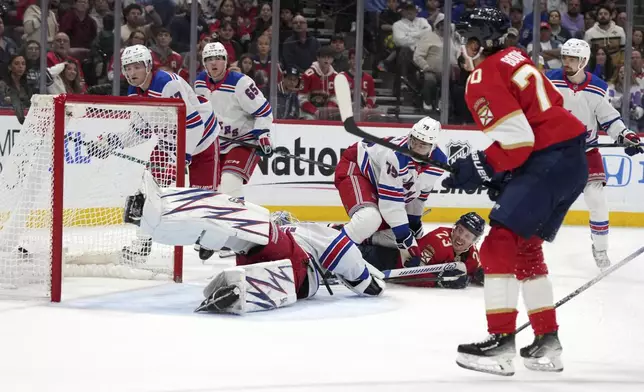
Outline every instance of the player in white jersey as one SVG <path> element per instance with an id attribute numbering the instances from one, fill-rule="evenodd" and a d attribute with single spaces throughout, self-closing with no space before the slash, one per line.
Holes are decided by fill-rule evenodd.
<path id="1" fill-rule="evenodd" d="M 382 274 L 366 262 L 355 245 L 335 230 L 319 224 L 296 222 L 289 213 L 275 213 L 272 218 L 265 208 L 227 195 L 207 190 L 182 188 L 159 188 L 150 173 L 146 171 L 141 192 L 127 198 L 125 210 L 125 222 L 137 225 L 157 242 L 174 246 L 192 244 L 198 237 L 205 246 L 216 250 L 227 244 L 237 254 L 236 267 L 226 269 L 215 277 L 204 290 L 205 299 L 196 310 L 200 310 L 241 314 L 248 312 L 274 309 L 314 295 L 319 287 L 322 275 L 333 273 L 347 288 L 360 295 L 379 296 L 385 287 Z"/>
<path id="2" fill-rule="evenodd" d="M 335 171 L 335 183 L 346 211 L 351 218 L 341 231 L 354 243 L 360 244 L 379 229 L 391 228 L 406 265 L 411 266 L 420 264 L 418 245 L 416 239 L 422 237 L 423 233 L 421 218 L 425 202 L 436 181 L 443 173 L 441 169 L 420 163 L 405 155 L 381 146 L 363 141 L 351 146 L 343 153 Z M 446 156 L 437 146 L 441 128 L 440 122 L 426 116 L 413 126 L 408 136 L 394 137 L 389 141 L 409 149 L 421 155 L 443 163 L 447 162 Z"/>
<path id="3" fill-rule="evenodd" d="M 562 60 L 564 65 L 562 69 L 548 71 L 547 76 L 562 94 L 564 98 L 564 107 L 586 126 L 587 132 L 586 142 L 589 171 L 588 183 L 584 189 L 584 197 L 590 213 L 590 226 L 593 245 L 592 250 L 597 266 L 602 269 L 608 268 L 611 264 L 607 252 L 608 247 L 609 215 L 608 207 L 603 188 L 606 183 L 605 170 L 600 152 L 595 146 L 598 142 L 598 129 L 604 130 L 614 140 L 621 144 L 626 144 L 625 152 L 629 155 L 634 155 L 644 150 L 638 146 L 640 139 L 636 133 L 626 128 L 619 113 L 612 106 L 607 95 L 607 84 L 598 77 L 584 70 L 589 60 L 591 52 L 587 42 L 577 39 L 570 39 L 564 43 L 561 49 Z"/>
<path id="4" fill-rule="evenodd" d="M 243 198 L 242 185 L 248 182 L 262 154 L 269 157 L 272 153 L 271 131 L 273 119 L 271 106 L 251 78 L 241 73 L 227 70 L 227 51 L 220 42 L 208 43 L 203 49 L 202 58 L 204 69 L 197 77 L 194 85 L 196 93 L 208 99 L 217 115 L 224 137 L 259 145 L 259 150 L 241 146 L 233 142 L 220 139 L 221 163 L 221 183 L 218 191 L 233 196 Z"/>
<path id="5" fill-rule="evenodd" d="M 210 104 L 206 99 L 197 96 L 188 83 L 174 73 L 163 71 L 152 72 L 153 61 L 150 50 L 142 45 L 134 45 L 125 49 L 121 56 L 122 71 L 129 85 L 128 96 L 141 96 L 155 98 L 179 98 L 184 101 L 186 108 L 186 121 L 185 150 L 186 164 L 190 167 L 189 180 L 192 187 L 211 189 L 216 187 L 216 172 L 218 156 L 218 146 L 216 141 L 219 131 L 217 120 Z M 88 154 L 105 158 L 115 149 L 132 147 L 146 142 L 155 134 L 159 140 L 150 156 L 150 160 L 155 166 L 152 172 L 163 186 L 168 186 L 174 180 L 163 175 L 166 171 L 163 167 L 167 165 L 170 170 L 174 167 L 176 159 L 176 138 L 172 129 L 168 130 L 167 120 L 161 123 L 158 114 L 135 113 L 131 121 L 130 131 L 124 134 L 112 133 L 105 134 L 97 141 L 88 142 Z M 123 249 L 123 255 L 126 260 L 144 262 L 151 250 L 151 239 L 147 236 L 138 236 L 132 245 Z"/>

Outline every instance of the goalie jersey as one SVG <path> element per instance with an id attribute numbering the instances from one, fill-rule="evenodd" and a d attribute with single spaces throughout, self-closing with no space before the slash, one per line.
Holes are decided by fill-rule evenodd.
<path id="1" fill-rule="evenodd" d="M 564 108 L 568 110 L 586 126 L 586 144 L 590 148 L 598 143 L 598 128 L 606 132 L 615 140 L 626 127 L 621 118 L 620 114 L 610 103 L 607 92 L 608 88 L 607 83 L 593 74 L 586 72 L 586 78 L 584 82 L 578 85 L 570 82 L 562 69 L 548 71 L 546 75 L 564 97 Z"/>
<path id="2" fill-rule="evenodd" d="M 179 98 L 183 100 L 186 107 L 186 159 L 205 150 L 215 141 L 219 131 L 217 120 L 210 104 L 206 99 L 197 96 L 188 83 L 176 74 L 164 71 L 157 71 L 152 73 L 152 80 L 148 89 L 144 91 L 139 87 L 129 86 L 128 96 L 139 96 L 155 98 Z M 141 113 L 139 119 L 132 119 L 136 122 L 140 121 L 143 125 L 135 127 L 144 139 L 149 139 L 152 135 L 152 131 L 156 132 L 161 146 L 168 145 L 173 146 L 176 142 L 174 134 L 164 138 L 165 132 L 159 130 L 155 123 L 159 123 L 158 114 L 151 114 Z M 146 130 L 145 134 L 140 130 Z"/>
<path id="3" fill-rule="evenodd" d="M 257 134 L 266 129 L 271 130 L 273 119 L 271 106 L 262 93 L 251 78 L 241 73 L 233 71 L 227 71 L 221 81 L 215 82 L 210 78 L 206 71 L 202 71 L 197 77 L 195 83 L 195 92 L 210 101 L 213 109 L 217 115 L 223 136 L 233 139 L 249 142 L 256 142 Z M 220 140 L 220 150 L 222 154 L 228 153 L 236 144 L 222 140 Z"/>
<path id="4" fill-rule="evenodd" d="M 409 231 L 409 222 L 408 215 L 418 217 L 422 215 L 424 204 L 433 188 L 435 181 L 443 174 L 444 170 L 430 166 L 422 166 L 409 157 L 382 146 L 363 141 L 358 144 L 357 162 L 361 172 L 372 184 L 378 195 L 378 207 L 383 219 L 392 229 L 397 238 L 406 236 Z M 437 146 L 431 154 L 430 158 L 443 163 L 447 163 L 447 157 Z M 404 148 L 409 148 L 407 144 L 408 139 L 407 135 L 390 139 L 389 141 Z"/>

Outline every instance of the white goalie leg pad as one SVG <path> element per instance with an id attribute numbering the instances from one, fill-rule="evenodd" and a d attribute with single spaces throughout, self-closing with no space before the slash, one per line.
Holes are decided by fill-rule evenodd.
<path id="1" fill-rule="evenodd" d="M 236 197 L 243 197 L 243 179 L 239 176 L 234 173 L 228 172 L 223 172 L 221 176 L 220 184 L 218 188 L 218 192 L 231 196 Z"/>
<path id="2" fill-rule="evenodd" d="M 550 308 L 553 308 L 554 304 L 554 298 L 552 284 L 548 277 L 544 275 L 540 275 L 522 282 L 522 292 L 524 301 L 528 314 Z"/>
<path id="3" fill-rule="evenodd" d="M 226 238 L 231 237 L 261 245 L 268 244 L 270 217 L 269 211 L 265 208 L 233 197 L 208 190 L 192 188 L 159 188 L 150 173 L 146 171 L 142 190 L 146 198 L 140 225 L 141 229 L 146 233 L 152 236 L 155 242 L 171 245 L 193 245 L 205 229 L 211 235 L 221 236 Z"/>
<path id="4" fill-rule="evenodd" d="M 373 206 L 365 206 L 354 212 L 349 222 L 344 227 L 344 229 L 350 239 L 356 244 L 360 244 L 372 235 L 378 229 L 382 222 L 382 218 L 378 209 Z"/>
<path id="5" fill-rule="evenodd" d="M 603 184 L 601 181 L 588 182 L 584 189 L 584 198 L 589 210 L 591 234 L 592 241 L 596 250 L 603 251 L 608 249 L 609 217 L 609 210 Z"/>
<path id="6" fill-rule="evenodd" d="M 292 265 L 289 259 L 267 262 L 229 268 L 221 272 L 204 290 L 204 296 L 207 298 L 219 288 L 231 285 L 239 287 L 240 296 L 238 301 L 224 311 L 228 313 L 239 314 L 276 309 L 295 303 L 297 298 Z"/>

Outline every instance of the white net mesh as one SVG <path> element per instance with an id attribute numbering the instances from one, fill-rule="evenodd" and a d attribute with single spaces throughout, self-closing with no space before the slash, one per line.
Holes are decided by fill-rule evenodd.
<path id="1" fill-rule="evenodd" d="M 134 194 L 140 186 L 144 168 L 148 166 L 161 186 L 170 186 L 176 181 L 175 147 L 178 123 L 176 107 L 164 107 L 66 103 L 63 226 L 63 276 L 92 276 L 143 279 L 171 279 L 173 275 L 173 248 L 152 243 L 132 225 L 123 223 L 123 210 L 127 196 Z M 50 296 L 52 252 L 51 236 L 52 224 L 52 196 L 54 124 L 54 102 L 52 96 L 34 96 L 31 108 L 9 156 L 4 158 L 0 178 L 0 294 L 15 297 Z"/>

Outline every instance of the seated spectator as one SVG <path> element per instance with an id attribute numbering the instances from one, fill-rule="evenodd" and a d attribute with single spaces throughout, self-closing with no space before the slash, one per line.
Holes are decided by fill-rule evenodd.
<path id="1" fill-rule="evenodd" d="M 123 15 L 126 23 L 121 26 L 121 39 L 123 44 L 133 31 L 139 29 L 143 31 L 146 37 L 146 40 L 152 36 L 151 30 L 152 26 L 158 27 L 162 25 L 161 17 L 156 12 L 153 6 L 149 5 L 145 7 L 146 15 L 150 18 L 151 22 L 147 23 L 143 14 L 144 8 L 137 4 L 131 4 L 123 9 Z"/>
<path id="2" fill-rule="evenodd" d="M 190 51 L 191 46 L 190 42 L 191 32 L 190 28 L 192 7 L 191 6 L 192 1 L 190 0 L 178 6 L 177 14 L 172 19 L 168 27 L 169 32 L 173 38 L 172 43 L 172 48 L 177 52 L 183 54 Z M 210 36 L 209 26 L 202 12 L 202 3 L 201 0 L 198 4 L 199 13 L 197 19 L 197 32 L 198 36 L 206 35 Z"/>
<path id="3" fill-rule="evenodd" d="M 52 45 L 52 51 L 47 53 L 47 66 L 51 67 L 62 62 L 70 61 L 76 63 L 77 68 L 83 89 L 85 86 L 85 81 L 79 60 L 70 55 L 70 40 L 66 33 L 60 33 L 56 34 L 54 42 Z"/>
<path id="4" fill-rule="evenodd" d="M 604 48 L 599 48 L 596 50 L 591 52 L 591 56 L 586 70 L 597 76 L 603 80 L 608 82 L 613 76 L 615 71 L 613 65 L 611 56 L 609 56 Z"/>
<path id="5" fill-rule="evenodd" d="M 397 60 L 396 58 L 398 73 L 402 78 L 413 79 L 415 72 L 410 71 L 410 67 L 413 67 L 413 56 L 415 48 L 424 32 L 431 29 L 426 19 L 416 17 L 418 8 L 412 3 L 405 3 L 402 8 L 402 14 L 403 18 L 393 24 L 393 41 L 398 49 Z M 414 84 L 414 79 L 410 84 Z"/>
<path id="6" fill-rule="evenodd" d="M 518 40 L 519 44 L 524 47 L 531 41 L 532 34 L 531 29 L 526 27 L 523 21 L 523 8 L 514 6 L 510 8 L 510 19 L 511 27 L 516 29 L 519 33 Z"/>
<path id="7" fill-rule="evenodd" d="M 219 31 L 223 22 L 237 23 L 237 11 L 234 0 L 223 0 L 220 4 L 215 16 L 216 20 L 215 23 L 211 24 L 209 27 L 211 33 Z"/>
<path id="8" fill-rule="evenodd" d="M 328 46 L 320 48 L 317 56 L 317 60 L 307 69 L 302 78 L 303 85 L 299 94 L 299 98 L 302 117 L 306 119 L 314 119 L 319 118 L 326 119 L 333 110 L 329 111 L 328 109 L 336 109 L 337 105 L 333 83 L 337 74 L 332 66 L 334 51 Z"/>
<path id="9" fill-rule="evenodd" d="M 519 43 L 519 32 L 516 28 L 512 27 L 509 27 L 505 36 L 504 43 L 505 48 L 506 47 L 516 47 L 520 49 L 525 52 L 525 53 L 527 57 L 527 50 L 524 46 Z"/>
<path id="10" fill-rule="evenodd" d="M 642 58 L 642 53 L 638 50 L 633 49 L 631 57 L 632 77 L 632 84 L 635 85 L 635 84 L 639 85 L 640 89 L 644 90 L 644 62 Z"/>
<path id="11" fill-rule="evenodd" d="M 633 48 L 636 50 L 640 51 L 640 53 L 644 53 L 644 30 L 638 29 L 634 29 L 632 34 L 632 38 Z"/>
<path id="12" fill-rule="evenodd" d="M 85 89 L 81 80 L 79 69 L 74 61 L 65 61 L 48 68 L 48 75 L 51 79 L 47 89 L 48 94 L 60 94 L 64 93 L 71 94 L 81 94 L 85 92 Z"/>
<path id="13" fill-rule="evenodd" d="M 29 85 L 34 93 L 39 93 L 40 73 L 40 43 L 37 41 L 28 41 L 23 48 L 22 54 L 26 61 L 26 76 L 28 85 Z"/>
<path id="14" fill-rule="evenodd" d="M 95 20 L 89 16 L 89 0 L 74 0 L 74 8 L 63 15 L 60 22 L 60 32 L 66 33 L 70 39 L 70 44 L 71 48 L 83 48 L 89 50 L 93 41 L 97 35 L 97 25 Z"/>
<path id="15" fill-rule="evenodd" d="M 552 38 L 550 26 L 547 22 L 541 22 L 540 29 L 540 50 L 539 55 L 543 56 L 545 63 L 545 69 L 557 69 L 562 67 L 560 52 L 560 44 Z M 528 55 L 532 57 L 533 45 L 531 42 L 527 47 Z"/>
<path id="16" fill-rule="evenodd" d="M 439 0 L 427 0 L 426 5 L 427 3 L 427 10 L 428 14 L 427 19 L 430 25 L 433 26 L 435 25 L 436 19 L 438 15 L 442 14 L 441 9 L 441 1 Z M 510 0 L 502 0 L 505 1 L 509 4 Z"/>
<path id="17" fill-rule="evenodd" d="M 197 68 L 195 74 L 195 76 L 204 70 L 202 58 L 202 53 L 204 48 L 207 43 L 213 42 L 213 37 L 205 33 L 202 33 L 199 40 L 196 56 L 197 64 Z M 178 73 L 180 76 L 190 84 L 190 59 L 189 52 L 182 54 L 183 62 L 182 66 Z"/>
<path id="18" fill-rule="evenodd" d="M 307 31 L 307 21 L 303 16 L 299 15 L 294 17 L 292 22 L 293 26 L 293 34 L 284 41 L 282 52 L 283 59 L 286 67 L 295 67 L 301 72 L 308 69 L 315 60 L 320 48 L 320 44 L 316 38 L 309 35 Z"/>
<path id="19" fill-rule="evenodd" d="M 627 20 L 627 13 L 623 11 L 622 11 L 620 12 L 619 12 L 614 20 L 616 24 L 624 29 L 626 28 Z"/>
<path id="20" fill-rule="evenodd" d="M 362 114 L 363 114 L 362 118 L 363 120 L 371 113 L 371 109 L 374 109 L 376 105 L 375 83 L 373 77 L 369 74 L 363 71 L 362 73 L 361 90 L 361 108 L 365 109 Z M 347 71 L 341 73 L 347 77 L 353 96 L 353 91 L 355 87 L 354 77 L 355 79 L 356 56 L 355 49 L 349 49 L 349 66 Z"/>
<path id="21" fill-rule="evenodd" d="M 33 93 L 31 86 L 28 84 L 26 76 L 26 65 L 25 58 L 21 55 L 15 55 L 10 58 L 7 71 L 3 76 L 3 78 L 0 82 L 0 97 L 4 97 L 0 103 L 3 106 L 8 106 L 16 108 L 20 111 L 20 108 L 28 108 L 30 105 L 30 100 Z"/>
<path id="22" fill-rule="evenodd" d="M 228 21 L 225 21 L 221 23 L 218 34 L 218 38 L 217 40 L 223 44 L 227 51 L 228 57 L 228 65 L 229 65 L 235 62 L 243 52 L 242 46 L 239 42 L 234 39 L 235 31 L 232 23 Z"/>
<path id="23" fill-rule="evenodd" d="M 622 64 L 624 59 L 623 52 L 626 37 L 623 29 L 615 24 L 610 18 L 611 10 L 607 7 L 603 5 L 597 8 L 597 21 L 594 26 L 586 31 L 583 39 L 590 44 L 592 50 L 596 50 L 601 47 L 606 48 L 608 54 L 611 55 L 614 64 Z"/>
<path id="24" fill-rule="evenodd" d="M 183 64 L 183 60 L 181 55 L 171 49 L 170 45 L 172 41 L 169 29 L 161 28 L 157 30 L 155 38 L 156 44 L 152 45 L 150 49 L 153 61 L 153 71 L 162 70 L 175 73 L 178 73 L 180 68 Z"/>
<path id="25" fill-rule="evenodd" d="M 331 37 L 330 45 L 334 50 L 334 55 L 333 66 L 337 73 L 343 72 L 348 70 L 349 66 L 349 61 L 345 47 L 345 39 L 343 33 L 338 33 Z"/>
<path id="26" fill-rule="evenodd" d="M 298 95 L 301 87 L 300 73 L 296 67 L 291 67 L 285 71 L 283 80 L 278 84 L 277 99 L 277 106 L 276 119 L 300 119 L 300 107 Z"/>
<path id="27" fill-rule="evenodd" d="M 106 29 L 101 30 L 93 43 L 90 55 L 92 60 L 90 61 L 95 65 L 96 80 L 102 82 L 106 82 L 109 62 L 113 55 L 114 41 L 114 26 L 115 26 L 113 14 L 109 13 L 104 16 L 102 24 Z M 87 83 L 91 85 L 93 83 Z"/>
<path id="28" fill-rule="evenodd" d="M 0 17 L 0 74 L 3 75 L 7 72 L 10 61 L 13 56 L 17 54 L 18 49 L 16 44 L 11 38 L 4 36 L 5 28 L 4 21 Z"/>
<path id="29" fill-rule="evenodd" d="M 103 22 L 104 17 L 108 15 L 112 15 L 113 20 L 113 15 L 110 9 L 110 2 L 107 0 L 94 0 L 93 5 L 89 14 L 93 18 L 96 23 L 97 27 L 97 34 L 100 34 L 100 32 L 105 30 Z M 113 26 L 112 28 L 109 30 L 113 30 Z"/>
<path id="30" fill-rule="evenodd" d="M 551 28 L 552 38 L 556 41 L 561 45 L 565 42 L 572 37 L 571 33 L 563 27 L 561 25 L 561 13 L 557 10 L 553 10 L 549 12 L 549 23 Z"/>
<path id="31" fill-rule="evenodd" d="M 580 11 L 581 7 L 580 6 L 581 0 L 567 0 L 567 11 L 563 13 L 561 20 L 561 26 L 567 30 L 574 37 L 584 33 L 586 29 L 584 25 L 584 15 Z"/>
<path id="32" fill-rule="evenodd" d="M 257 19 L 255 28 L 253 32 L 253 40 L 255 40 L 262 35 L 265 30 L 272 25 L 272 5 L 268 2 L 264 2 L 259 6 L 260 10 L 258 19 Z"/>
<path id="33" fill-rule="evenodd" d="M 636 122 L 636 126 L 631 125 L 631 129 L 641 132 L 644 132 L 644 102 L 643 100 L 644 92 L 640 86 L 636 83 L 631 83 L 630 91 L 626 92 L 624 90 L 624 66 L 622 65 L 618 67 L 618 68 L 613 77 L 608 84 L 608 89 L 607 94 L 613 107 L 621 113 L 621 110 L 623 99 L 629 99 L 629 104 L 630 118 Z"/>
<path id="34" fill-rule="evenodd" d="M 238 39 L 244 49 L 247 50 L 253 37 L 253 34 L 256 27 L 257 11 L 257 7 L 254 5 L 252 0 L 239 0 L 239 7 L 237 10 L 237 31 L 236 31 Z"/>
<path id="35" fill-rule="evenodd" d="M 431 30 L 427 29 L 423 33 L 415 49 L 413 56 L 413 62 L 420 70 L 424 76 L 424 83 L 422 88 L 423 108 L 428 111 L 432 111 L 437 106 L 438 98 L 438 88 L 441 81 L 443 52 L 443 43 L 440 37 Z"/>
<path id="36" fill-rule="evenodd" d="M 23 39 L 24 42 L 32 40 L 40 42 L 40 33 L 42 25 L 40 4 L 35 0 L 33 4 L 29 5 L 26 9 L 24 14 L 23 21 L 24 32 Z M 52 2 L 50 2 L 47 17 L 47 44 L 50 46 L 59 30 L 58 20 L 54 11 L 52 8 Z"/>
<path id="37" fill-rule="evenodd" d="M 397 0 L 387 0 L 387 8 L 381 12 L 378 19 L 379 21 L 379 28 L 376 41 L 377 45 L 377 52 L 374 59 L 377 71 L 384 71 L 387 69 L 393 69 L 393 61 L 395 58 L 395 45 L 393 41 L 393 25 L 402 18 L 398 8 L 398 4 Z"/>
<path id="38" fill-rule="evenodd" d="M 292 21 L 293 23 L 294 14 L 293 10 L 287 7 L 281 7 L 280 12 L 280 26 L 279 33 L 280 49 L 285 40 L 293 34 L 293 28 Z"/>
<path id="39" fill-rule="evenodd" d="M 271 51 L 270 40 L 267 35 L 261 35 L 257 41 L 257 46 L 258 54 L 253 57 L 255 71 L 257 75 L 260 75 L 266 82 L 263 93 L 267 97 L 270 90 L 271 61 L 270 52 Z M 280 64 L 278 62 L 278 76 L 277 81 L 280 82 L 282 77 Z"/>

